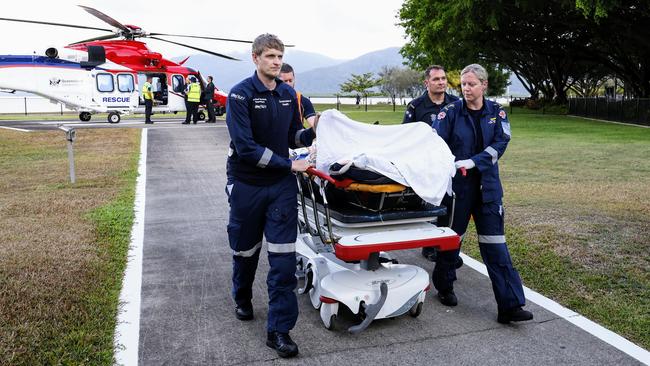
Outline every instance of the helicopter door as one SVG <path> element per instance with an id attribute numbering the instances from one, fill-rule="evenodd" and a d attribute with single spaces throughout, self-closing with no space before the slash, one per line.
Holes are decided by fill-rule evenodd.
<path id="1" fill-rule="evenodd" d="M 144 100 L 142 97 L 142 87 L 146 81 L 147 75 L 152 76 L 152 88 L 154 100 L 158 101 L 158 105 L 168 105 L 168 90 L 167 83 L 166 74 L 162 73 L 150 73 L 146 74 L 142 73 L 138 73 L 138 84 L 140 87 L 140 105 L 144 105 Z"/>

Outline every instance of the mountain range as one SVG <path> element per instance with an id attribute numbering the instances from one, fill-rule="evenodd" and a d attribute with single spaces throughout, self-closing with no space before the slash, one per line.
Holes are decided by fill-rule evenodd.
<path id="1" fill-rule="evenodd" d="M 368 53 L 351 60 L 344 60 L 334 59 L 317 53 L 307 52 L 289 48 L 285 50 L 284 60 L 294 68 L 296 75 L 296 88 L 306 95 L 329 95 L 340 92 L 340 84 L 349 79 L 351 74 L 361 74 L 369 72 L 378 73 L 383 66 L 403 66 L 405 61 L 399 52 L 398 46 Z M 252 74 L 254 69 L 250 54 L 241 52 L 230 55 L 243 61 L 234 61 L 215 57 L 205 54 L 197 54 L 191 55 L 184 65 L 199 71 L 205 76 L 212 75 L 218 88 L 228 91 L 237 83 Z M 510 79 L 511 83 L 508 94 L 520 96 L 521 95 L 529 95 L 513 74 Z M 172 60 L 179 61 L 186 57 L 179 57 Z"/>

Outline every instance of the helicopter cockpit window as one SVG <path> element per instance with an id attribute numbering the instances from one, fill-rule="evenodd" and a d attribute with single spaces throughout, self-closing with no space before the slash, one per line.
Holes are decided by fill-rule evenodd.
<path id="1" fill-rule="evenodd" d="M 180 75 L 173 75 L 172 82 L 173 91 L 178 93 L 182 93 L 184 90 L 185 86 L 183 77 Z"/>
<path id="2" fill-rule="evenodd" d="M 103 92 L 113 92 L 114 90 L 114 84 L 113 77 L 111 74 L 105 73 L 98 73 L 96 77 L 97 87 L 98 91 Z"/>
<path id="3" fill-rule="evenodd" d="M 118 90 L 121 92 L 131 92 L 135 90 L 133 76 L 130 74 L 119 74 L 118 76 L 117 74 Z"/>

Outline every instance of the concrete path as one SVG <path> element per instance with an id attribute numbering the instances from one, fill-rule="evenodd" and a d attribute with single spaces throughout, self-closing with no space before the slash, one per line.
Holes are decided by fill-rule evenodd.
<path id="1" fill-rule="evenodd" d="M 208 128 L 154 129 L 148 131 L 141 297 L 137 359 L 125 362 L 146 365 L 247 365 L 278 364 L 323 365 L 359 364 L 382 365 L 440 364 L 447 365 L 636 365 L 641 362 L 553 313 L 535 304 L 527 306 L 535 315 L 534 321 L 516 325 L 501 325 L 496 322 L 496 306 L 488 278 L 466 265 L 460 269 L 455 287 L 460 303 L 455 309 L 442 306 L 430 291 L 421 316 L 415 319 L 408 316 L 373 322 L 367 330 L 354 337 L 343 330 L 329 331 L 323 327 L 319 315 L 306 296 L 299 296 L 300 316 L 292 335 L 301 348 L 299 358 L 289 360 L 280 359 L 274 351 L 265 346 L 267 297 L 265 280 L 268 266 L 264 249 L 260 262 L 253 299 L 256 318 L 250 322 L 241 322 L 235 319 L 230 295 L 231 253 L 227 243 L 226 229 L 228 209 L 225 193 L 225 159 L 229 142 L 227 130 L 221 123 Z M 394 252 L 400 262 L 418 265 L 430 271 L 432 265 L 421 257 L 418 250 Z M 131 329 L 138 334 L 136 323 Z"/>

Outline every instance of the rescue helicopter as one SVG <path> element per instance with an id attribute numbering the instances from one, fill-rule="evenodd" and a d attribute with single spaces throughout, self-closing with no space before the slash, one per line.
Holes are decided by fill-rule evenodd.
<path id="1" fill-rule="evenodd" d="M 150 50 L 139 38 L 149 38 L 182 46 L 219 57 L 240 61 L 235 58 L 208 50 L 169 40 L 159 37 L 168 36 L 245 43 L 252 41 L 224 38 L 147 32 L 138 26 L 123 24 L 96 9 L 80 5 L 84 10 L 115 28 L 109 29 L 77 25 L 20 19 L 0 18 L 6 21 L 95 30 L 109 32 L 108 34 L 72 43 L 59 50 L 53 47 L 46 49 L 44 55 L 0 55 L 0 90 L 8 92 L 23 91 L 41 96 L 55 103 L 62 103 L 66 108 L 78 111 L 80 121 L 89 121 L 92 115 L 98 113 L 108 113 L 108 123 L 119 123 L 122 115 L 134 113 L 144 113 L 144 103 L 140 91 L 147 77 L 151 75 L 154 98 L 153 113 L 174 113 L 185 110 L 184 92 L 187 79 L 192 76 L 198 80 L 202 91 L 207 83 L 199 72 L 183 65 L 189 57 L 177 63 L 164 58 L 161 54 Z M 227 95 L 216 88 L 212 99 L 217 116 L 225 113 Z M 198 118 L 205 119 L 205 114 L 201 111 Z"/>

